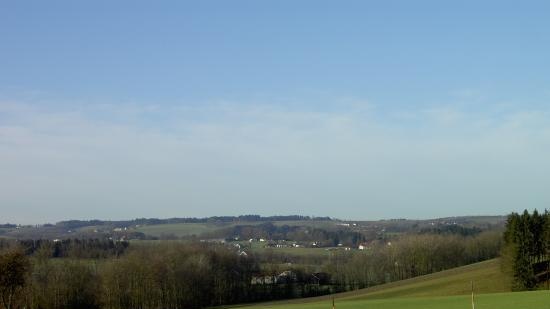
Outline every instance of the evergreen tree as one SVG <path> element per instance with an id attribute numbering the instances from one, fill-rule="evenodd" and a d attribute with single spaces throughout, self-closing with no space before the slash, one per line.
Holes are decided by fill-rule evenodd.
<path id="1" fill-rule="evenodd" d="M 515 289 L 522 290 L 527 290 L 534 289 L 538 283 L 536 271 L 540 272 L 542 267 L 548 271 L 550 240 L 550 218 L 548 210 L 541 214 L 535 209 L 531 215 L 526 209 L 521 215 L 514 213 L 510 214 L 507 221 L 504 237 L 506 246 L 503 252 L 504 256 L 503 261 L 510 264 L 513 273 Z"/>

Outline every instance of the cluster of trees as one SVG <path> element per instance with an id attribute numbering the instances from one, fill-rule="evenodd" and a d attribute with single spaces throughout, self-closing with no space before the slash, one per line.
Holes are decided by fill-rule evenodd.
<path id="1" fill-rule="evenodd" d="M 51 249 L 46 245 L 41 247 L 30 256 L 26 255 L 22 247 L 5 248 L 0 255 L 0 308 L 5 309 L 20 308 L 61 309 L 78 308 L 82 309 L 113 308 L 119 309 L 152 308 L 198 308 L 249 301 L 256 296 L 251 295 L 251 279 L 253 274 L 258 272 L 258 267 L 253 259 L 240 256 L 232 249 L 226 246 L 199 243 L 189 244 L 166 243 L 155 245 L 135 247 L 122 256 L 107 259 L 51 258 Z"/>
<path id="2" fill-rule="evenodd" d="M 125 241 L 115 241 L 111 239 L 99 239 L 77 239 L 49 240 L 45 239 L 31 240 L 33 239 L 25 240 L 0 239 L 0 250 L 17 246 L 27 255 L 39 254 L 49 258 L 60 258 L 64 257 L 79 258 L 95 259 L 121 256 L 129 248 L 129 242 Z"/>
<path id="3" fill-rule="evenodd" d="M 550 214 L 547 210 L 544 214 L 539 214 L 535 209 L 532 214 L 525 210 L 521 215 L 517 213 L 512 213 L 508 218 L 504 235 L 504 239 L 506 245 L 503 251 L 503 267 L 513 274 L 515 290 L 528 290 L 533 289 L 540 283 L 549 279 L 550 273 Z"/>
<path id="4" fill-rule="evenodd" d="M 487 231 L 472 237 L 466 237 L 455 235 L 410 235 L 402 237 L 389 243 L 378 243 L 363 254 L 354 254 L 353 252 L 339 251 L 334 254 L 332 263 L 327 266 L 326 271 L 331 274 L 342 290 L 358 289 L 389 282 L 406 279 L 477 262 L 497 257 L 502 247 L 502 234 L 497 231 Z"/>
<path id="5" fill-rule="evenodd" d="M 50 242 L 42 241 L 34 252 L 14 242 L 0 252 L 0 309 L 24 308 L 35 309 L 90 309 L 109 308 L 116 309 L 201 308 L 247 302 L 319 295 L 336 290 L 320 287 L 331 286 L 330 278 L 326 275 L 323 282 L 312 282 L 312 275 L 299 268 L 291 270 L 292 275 L 285 280 L 276 280 L 258 284 L 252 279 L 278 275 L 283 271 L 276 260 L 269 271 L 263 268 L 254 254 L 244 256 L 230 246 L 206 243 L 179 243 L 171 242 L 133 246 L 122 255 L 103 259 L 78 256 L 56 257 Z"/>
<path id="6" fill-rule="evenodd" d="M 258 271 L 258 267 L 254 260 L 237 254 L 234 250 L 224 246 L 195 243 L 190 245 L 174 244 L 161 244 L 157 246 L 142 247 L 138 250 L 134 250 L 122 259 L 113 260 L 106 264 L 103 270 L 103 282 L 106 292 L 103 299 L 106 308 L 196 308 L 249 301 L 254 296 L 249 294 L 252 274 Z"/>
<path id="7" fill-rule="evenodd" d="M 129 246 L 129 242 L 125 241 L 115 241 L 111 239 L 64 239 L 59 241 L 43 240 L 35 240 L 21 241 L 20 244 L 28 250 L 32 250 L 33 251 L 41 249 L 45 252 L 47 252 L 49 257 L 55 258 L 62 257 L 67 257 L 89 259 L 95 259 L 112 257 L 116 257 L 122 255 L 126 251 Z"/>
<path id="8" fill-rule="evenodd" d="M 480 228 L 475 226 L 473 227 L 467 227 L 459 225 L 439 225 L 435 227 L 428 227 L 420 229 L 419 233 L 424 234 L 449 234 L 465 236 L 474 236 L 484 231 Z"/>

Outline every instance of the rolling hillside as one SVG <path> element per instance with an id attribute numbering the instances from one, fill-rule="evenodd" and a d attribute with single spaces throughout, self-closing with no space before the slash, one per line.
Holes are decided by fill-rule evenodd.
<path id="1" fill-rule="evenodd" d="M 473 280 L 476 293 L 488 293 L 507 292 L 511 291 L 511 282 L 500 270 L 500 259 L 495 259 L 486 261 L 449 270 L 383 285 L 358 291 L 351 295 L 345 296 L 346 298 L 369 299 L 374 299 L 400 297 L 417 297 L 440 296 L 463 295 L 470 294 L 471 290 L 471 283 Z"/>
<path id="2" fill-rule="evenodd" d="M 342 300 L 336 299 L 335 304 L 335 309 L 366 309 L 370 308 L 383 309 L 465 309 L 472 308 L 470 295 L 460 295 L 458 296 L 436 297 L 391 298 L 385 299 L 361 300 Z M 475 309 L 546 309 L 550 308 L 550 293 L 547 291 L 535 291 L 533 292 L 515 292 L 501 293 L 483 294 L 476 296 Z M 311 303 L 280 304 L 276 305 L 272 304 L 258 305 L 247 308 L 278 309 L 328 309 L 332 308 L 332 301 L 328 299 Z"/>
<path id="3" fill-rule="evenodd" d="M 248 308 L 327 308 L 333 296 L 339 307 L 344 308 L 452 308 L 468 308 L 463 305 L 469 305 L 472 281 L 474 282 L 477 298 L 480 303 L 492 303 L 496 302 L 503 306 L 512 303 L 518 304 L 514 299 L 520 298 L 520 303 L 529 302 L 529 298 L 536 297 L 535 302 L 541 302 L 550 301 L 550 295 L 538 292 L 532 293 L 511 293 L 511 281 L 500 271 L 500 259 L 491 260 L 419 277 L 360 290 L 320 297 L 287 301 L 274 302 L 254 305 Z M 505 304 L 500 304 L 500 300 L 510 298 Z M 477 308 L 498 308 L 479 306 Z M 521 305 L 509 308 L 522 308 Z M 550 308 L 550 307 L 532 307 L 536 308 Z M 434 306 L 430 305 L 435 302 Z"/>

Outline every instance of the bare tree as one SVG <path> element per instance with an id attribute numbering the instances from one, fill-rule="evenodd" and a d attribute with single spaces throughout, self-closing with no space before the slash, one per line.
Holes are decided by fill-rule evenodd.
<path id="1" fill-rule="evenodd" d="M 26 283 L 27 273 L 30 267 L 30 264 L 28 259 L 22 251 L 18 249 L 12 249 L 0 255 L 0 300 L 4 309 L 9 309 L 16 308 L 20 301 L 21 296 L 22 298 L 21 292 L 25 286 Z"/>

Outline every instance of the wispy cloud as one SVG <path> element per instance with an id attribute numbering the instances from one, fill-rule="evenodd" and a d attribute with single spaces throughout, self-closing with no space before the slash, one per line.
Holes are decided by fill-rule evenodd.
<path id="1" fill-rule="evenodd" d="M 198 216 L 220 214 L 259 213 L 263 214 L 294 213 L 362 218 L 397 217 L 419 217 L 483 213 L 502 213 L 524 207 L 544 207 L 550 200 L 543 181 L 550 171 L 547 158 L 550 148 L 550 124 L 547 110 L 474 111 L 451 105 L 421 109 L 381 111 L 376 105 L 359 100 L 343 100 L 345 108 L 329 110 L 283 107 L 271 104 L 221 102 L 200 105 L 132 104 L 86 104 L 43 107 L 39 105 L 0 101 L 0 201 L 4 220 L 33 222 L 52 221 L 67 218 L 127 218 L 141 216 Z"/>

